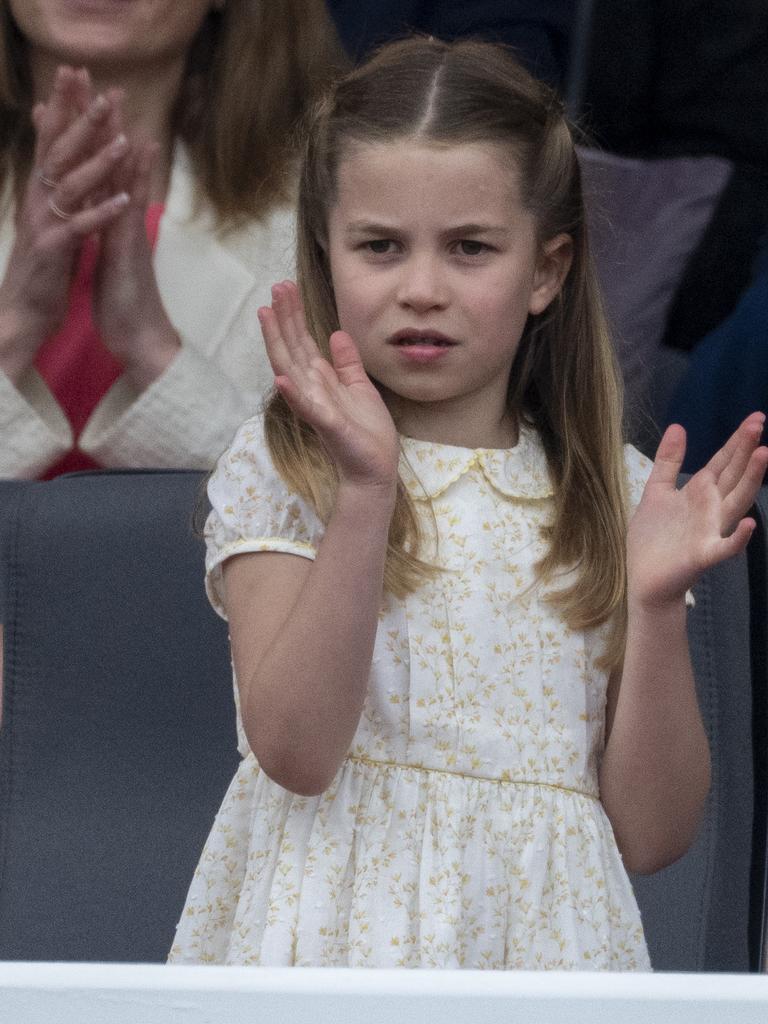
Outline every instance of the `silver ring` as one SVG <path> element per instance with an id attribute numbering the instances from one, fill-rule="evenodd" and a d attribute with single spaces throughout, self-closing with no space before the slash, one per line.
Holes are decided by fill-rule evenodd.
<path id="1" fill-rule="evenodd" d="M 42 168 L 38 172 L 38 178 L 41 183 L 45 186 L 52 189 L 58 187 L 58 182 L 51 178 L 46 175 Z"/>
<path id="2" fill-rule="evenodd" d="M 56 203 L 52 195 L 48 200 L 48 206 L 55 216 L 62 220 L 69 220 L 74 215 L 61 209 Z"/>

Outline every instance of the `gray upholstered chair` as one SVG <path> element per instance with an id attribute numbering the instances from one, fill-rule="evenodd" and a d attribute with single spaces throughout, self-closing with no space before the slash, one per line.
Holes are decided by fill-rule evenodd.
<path id="1" fill-rule="evenodd" d="M 118 473 L 70 475 L 48 483 L 0 484 L 0 542 L 4 537 L 5 627 L 4 715 L 0 734 L 0 959 L 163 961 L 203 842 L 237 762 L 226 627 L 209 608 L 203 589 L 203 543 L 192 534 L 191 519 L 202 475 L 188 472 Z"/>

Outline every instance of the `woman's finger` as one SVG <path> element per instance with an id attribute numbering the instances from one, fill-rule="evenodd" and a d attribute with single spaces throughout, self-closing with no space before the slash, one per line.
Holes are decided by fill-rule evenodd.
<path id="1" fill-rule="evenodd" d="M 107 96 L 100 94 L 93 100 L 85 113 L 79 115 L 73 123 L 51 141 L 39 165 L 41 173 L 50 181 L 59 182 L 63 176 L 90 156 L 98 146 L 100 132 L 109 114 L 110 106 Z"/>
<path id="2" fill-rule="evenodd" d="M 126 193 L 118 193 L 118 196 L 112 196 L 95 205 L 62 217 L 59 213 L 58 218 L 61 222 L 60 228 L 61 234 L 67 234 L 71 237 L 83 238 L 116 220 L 124 211 L 130 201 L 130 196 Z"/>
<path id="3" fill-rule="evenodd" d="M 52 93 L 47 103 L 41 104 L 35 124 L 36 129 L 35 164 L 38 169 L 42 169 L 49 149 L 53 142 L 71 123 L 75 109 L 73 105 L 73 95 L 75 70 L 67 66 L 60 66 L 55 73 Z"/>
<path id="4" fill-rule="evenodd" d="M 124 134 L 120 134 L 90 158 L 63 177 L 51 193 L 52 200 L 60 210 L 71 212 L 80 210 L 89 196 L 107 185 L 116 168 L 128 153 L 129 147 L 128 140 Z M 127 187 L 120 187 L 119 192 L 128 192 Z"/>

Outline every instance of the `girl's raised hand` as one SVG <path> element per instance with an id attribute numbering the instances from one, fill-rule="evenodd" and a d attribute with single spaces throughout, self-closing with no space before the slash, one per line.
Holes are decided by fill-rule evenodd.
<path id="1" fill-rule="evenodd" d="M 760 412 L 748 416 L 722 449 L 680 489 L 675 486 L 685 454 L 685 430 L 679 425 L 669 426 L 660 443 L 653 468 L 628 530 L 628 595 L 630 606 L 659 607 L 680 599 L 705 570 L 743 550 L 755 527 L 755 520 L 744 517 L 754 502 L 768 465 L 768 448 L 759 445 L 766 416 Z"/>
<path id="2" fill-rule="evenodd" d="M 363 368 L 357 348 L 349 335 L 341 331 L 335 332 L 330 339 L 331 363 L 322 356 L 308 330 L 297 287 L 291 282 L 284 282 L 272 288 L 272 306 L 259 309 L 259 318 L 266 347 L 275 376 L 275 385 L 294 412 L 316 430 L 336 465 L 342 483 L 392 487 L 396 483 L 399 449 L 397 431 L 383 399 Z"/>
<path id="3" fill-rule="evenodd" d="M 126 153 L 128 145 L 123 137 L 103 138 L 103 128 L 111 103 L 106 96 L 93 97 L 87 72 L 61 66 L 57 73 L 52 94 L 47 103 L 38 103 L 33 112 L 36 142 L 33 166 L 18 211 L 14 245 L 0 289 L 0 368 L 16 381 L 31 364 L 40 345 L 64 318 L 76 256 L 84 237 L 102 228 L 123 213 L 128 197 L 105 190 L 112 174 Z"/>

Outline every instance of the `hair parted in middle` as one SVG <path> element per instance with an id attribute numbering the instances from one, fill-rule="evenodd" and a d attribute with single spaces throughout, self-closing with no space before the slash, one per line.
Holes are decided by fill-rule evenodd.
<path id="1" fill-rule="evenodd" d="M 307 129 L 300 181 L 298 221 L 298 279 L 309 327 L 323 355 L 329 358 L 329 336 L 339 327 L 327 249 L 327 216 L 336 198 L 339 165 L 356 145 L 409 142 L 440 147 L 486 142 L 507 147 L 511 170 L 518 172 L 523 206 L 534 215 L 539 245 L 565 232 L 573 242 L 573 261 L 561 291 L 542 314 L 529 315 L 511 372 L 508 394 L 508 413 L 539 431 L 553 484 L 555 506 L 548 553 L 537 567 L 539 580 L 556 583 L 557 574 L 576 569 L 567 586 L 552 589 L 548 600 L 557 606 L 570 628 L 586 630 L 612 619 L 614 627 L 604 664 L 615 667 L 621 660 L 625 636 L 626 554 L 626 486 L 622 439 L 622 390 L 589 251 L 579 164 L 561 101 L 549 87 L 533 78 L 504 46 L 468 40 L 449 43 L 416 36 L 383 46 L 371 59 L 344 77 L 316 108 Z M 313 428 L 298 420 L 278 393 L 273 393 L 266 410 L 266 434 L 274 464 L 288 484 L 313 503 L 322 520 L 330 516 L 336 484 L 335 473 Z M 384 587 L 398 597 L 412 591 L 434 569 L 421 559 L 418 517 L 401 483 L 391 524 Z"/>

